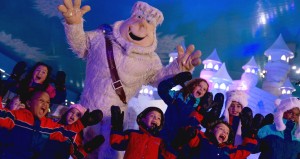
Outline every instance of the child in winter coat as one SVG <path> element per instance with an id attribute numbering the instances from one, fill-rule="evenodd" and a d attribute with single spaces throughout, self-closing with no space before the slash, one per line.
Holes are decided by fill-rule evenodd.
<path id="1" fill-rule="evenodd" d="M 81 131 L 77 136 L 76 134 L 75 142 L 76 143 L 72 144 L 71 152 L 70 152 L 73 159 L 80 159 L 84 158 L 91 152 L 97 148 L 103 143 L 105 139 L 104 139 L 103 135 L 99 135 L 95 137 L 91 140 L 85 144 L 83 146 L 83 139 L 82 141 L 83 135 L 83 131 Z M 70 106 L 70 107 L 62 116 L 59 122 L 60 124 L 65 125 L 70 125 L 74 123 L 82 117 L 87 110 L 82 105 L 78 104 L 74 104 Z"/>
<path id="2" fill-rule="evenodd" d="M 38 90 L 42 91 L 46 91 L 49 95 L 51 99 L 55 97 L 56 93 L 55 89 L 50 83 L 50 79 L 52 68 L 48 65 L 44 63 L 40 62 L 37 62 L 33 67 L 26 75 L 24 79 L 20 81 L 19 85 L 17 87 L 17 93 L 20 95 L 22 103 L 23 102 L 25 102 L 28 97 L 27 97 L 30 92 Z"/>
<path id="3" fill-rule="evenodd" d="M 160 134 L 160 135 L 169 147 L 171 141 L 173 141 L 180 127 L 184 127 L 190 124 L 189 121 L 189 117 L 192 111 L 198 106 L 200 102 L 200 98 L 203 97 L 208 90 L 208 84 L 206 80 L 199 78 L 192 79 L 192 74 L 189 72 L 180 73 L 173 77 L 163 81 L 159 84 L 158 89 L 158 93 L 161 98 L 168 106 L 165 113 L 165 121 L 164 126 Z M 172 88 L 179 84 L 183 86 L 182 90 L 176 91 L 172 90 Z M 185 87 L 184 84 L 187 81 L 189 81 Z"/>
<path id="4" fill-rule="evenodd" d="M 180 130 L 178 135 L 172 144 L 175 148 L 179 148 L 186 143 L 188 143 L 189 148 L 193 149 L 193 153 L 190 158 L 193 159 L 215 159 L 219 158 L 224 159 L 238 159 L 245 158 L 250 155 L 250 150 L 254 149 L 257 144 L 256 139 L 252 138 L 244 138 L 243 144 L 238 146 L 234 146 L 232 145 L 234 134 L 232 129 L 230 125 L 226 122 L 221 120 L 217 120 L 209 125 L 206 130 L 204 134 L 198 127 L 189 127 Z"/>
<path id="5" fill-rule="evenodd" d="M 4 109 L 0 109 L 0 133 L 4 135 L 0 136 L 1 145 L 0 143 L 0 158 L 20 158 L 24 159 L 35 158 L 40 158 L 48 141 L 56 141 L 64 143 L 67 142 L 72 143 L 76 134 L 81 131 L 87 126 L 93 125 L 99 122 L 99 118 L 95 117 L 94 113 L 87 113 L 78 121 L 71 125 L 65 126 L 59 124 L 46 117 L 49 108 L 50 102 L 50 97 L 47 92 L 43 91 L 38 91 L 34 92 L 31 92 L 27 101 L 26 102 L 26 109 L 12 110 Z M 49 149 L 46 151 L 50 151 Z"/>
<path id="6" fill-rule="evenodd" d="M 156 107 L 148 107 L 137 116 L 137 122 L 139 126 L 139 130 L 129 130 L 123 131 L 123 124 L 124 112 L 121 113 L 119 106 L 112 106 L 111 109 L 112 116 L 111 119 L 112 123 L 110 141 L 112 148 L 119 151 L 125 151 L 124 159 L 142 159 L 140 158 L 149 159 L 157 159 L 161 157 L 171 159 L 176 157 L 170 152 L 166 151 L 162 139 L 157 136 L 163 125 L 164 119 L 162 110 Z"/>
<path id="7" fill-rule="evenodd" d="M 259 130 L 258 135 L 259 141 L 259 145 L 261 153 L 259 158 L 262 159 L 268 158 L 275 159 L 300 159 L 300 125 L 299 121 L 300 113 L 300 100 L 295 97 L 290 97 L 285 99 L 277 99 L 275 103 L 276 107 L 274 114 L 274 124 L 264 126 Z"/>
<path id="8" fill-rule="evenodd" d="M 228 122 L 231 126 L 235 135 L 233 144 L 236 146 L 241 144 L 243 140 L 242 137 L 241 122 L 240 117 L 240 113 L 241 113 L 243 108 L 247 107 L 248 103 L 248 96 L 244 91 L 238 90 L 233 90 L 235 91 L 231 91 L 227 92 L 227 96 L 225 108 L 223 115 L 224 117 L 224 121 Z"/>

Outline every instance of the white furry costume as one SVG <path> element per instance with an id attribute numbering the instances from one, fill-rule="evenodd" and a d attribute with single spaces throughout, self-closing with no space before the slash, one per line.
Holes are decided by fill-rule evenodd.
<path id="1" fill-rule="evenodd" d="M 300 110 L 300 100 L 296 97 L 288 97 L 290 98 L 282 99 L 276 99 L 275 104 L 277 106 L 274 113 L 274 122 L 276 126 L 277 131 L 282 131 L 286 129 L 286 126 L 283 121 L 283 116 L 284 112 L 285 112 L 293 108 L 299 108 Z M 295 136 L 296 138 L 300 138 L 300 122 L 298 122 L 296 131 L 295 132 Z M 299 119 L 298 121 L 300 121 L 300 116 Z"/>
<path id="2" fill-rule="evenodd" d="M 73 50 L 79 57 L 87 60 L 86 71 L 85 86 L 81 96 L 81 100 L 80 103 L 87 108 L 92 109 L 102 109 L 104 116 L 101 126 L 97 125 L 92 127 L 92 130 L 88 130 L 85 134 L 85 140 L 89 140 L 96 135 L 101 134 L 105 136 L 105 141 L 104 145 L 100 146 L 100 149 L 98 158 L 116 158 L 109 144 L 110 122 L 110 109 L 111 105 L 115 105 L 120 106 L 122 110 L 126 110 L 126 105 L 124 105 L 115 92 L 112 86 L 112 81 L 107 61 L 105 39 L 103 33 L 99 30 L 84 33 L 83 24 L 68 25 L 69 24 L 64 24 L 68 42 Z M 129 100 L 138 92 L 142 85 L 150 84 L 156 87 L 160 81 L 181 72 L 176 59 L 169 66 L 165 67 L 162 66 L 159 56 L 154 52 L 157 46 L 157 41 L 155 37 L 153 45 L 149 47 L 141 47 L 127 41 L 119 34 L 120 26 L 124 21 L 117 21 L 113 26 L 113 35 L 111 38 L 113 45 L 113 49 L 115 61 L 119 76 L 122 81 L 127 101 Z M 160 16 L 156 24 L 160 24 L 163 20 L 163 17 L 160 11 L 156 9 L 154 12 Z M 144 10 L 151 6 L 145 3 L 144 4 Z"/>
<path id="3" fill-rule="evenodd" d="M 237 90 L 233 90 L 235 91 L 230 91 L 226 93 L 226 105 L 223 116 L 224 116 L 224 121 L 225 121 L 229 123 L 229 113 L 228 109 L 233 101 L 235 101 L 241 104 L 243 108 L 248 106 L 248 95 L 243 91 Z M 241 127 L 241 120 L 239 123 L 235 137 L 235 141 L 234 145 L 238 145 L 242 144 Z"/>

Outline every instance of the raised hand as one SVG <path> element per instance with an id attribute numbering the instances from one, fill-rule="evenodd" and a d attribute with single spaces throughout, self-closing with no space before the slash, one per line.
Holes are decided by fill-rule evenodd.
<path id="1" fill-rule="evenodd" d="M 200 50 L 196 50 L 195 52 L 195 46 L 193 45 L 189 45 L 185 52 L 182 46 L 180 44 L 178 47 L 177 45 L 178 56 L 177 61 L 180 66 L 180 68 L 184 70 L 184 71 L 188 71 L 192 70 L 195 66 L 197 66 L 201 64 L 201 58 L 200 60 L 201 54 L 202 54 Z"/>
<path id="2" fill-rule="evenodd" d="M 175 84 L 179 84 L 183 85 L 186 81 L 188 81 L 192 79 L 192 74 L 189 72 L 182 72 L 180 73 L 176 75 L 175 75 L 173 79 Z"/>
<path id="3" fill-rule="evenodd" d="M 61 12 L 64 17 L 67 24 L 78 24 L 82 23 L 82 18 L 84 14 L 91 10 L 90 6 L 86 5 L 81 8 L 80 9 L 81 4 L 81 0 L 74 0 L 74 4 L 72 0 L 64 0 L 64 4 L 62 4 L 58 6 L 58 10 Z"/>
<path id="4" fill-rule="evenodd" d="M 123 125 L 124 115 L 124 111 L 121 111 L 121 110 L 119 106 L 113 106 L 115 105 L 111 106 L 111 129 L 117 131 L 123 131 Z"/>
<path id="5" fill-rule="evenodd" d="M 102 120 L 103 116 L 103 112 L 102 111 L 98 109 L 94 110 L 91 112 L 90 113 L 89 108 L 80 119 L 82 123 L 84 126 L 85 127 L 94 125 L 98 123 Z"/>

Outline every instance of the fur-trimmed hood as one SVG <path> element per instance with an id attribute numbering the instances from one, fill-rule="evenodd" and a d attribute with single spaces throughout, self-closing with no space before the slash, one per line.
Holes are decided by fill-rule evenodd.
<path id="1" fill-rule="evenodd" d="M 274 121 L 276 128 L 278 131 L 282 131 L 286 129 L 286 126 L 283 121 L 283 116 L 284 112 L 285 112 L 291 109 L 296 107 L 300 109 L 300 100 L 296 97 L 288 97 L 290 98 L 282 99 L 276 99 L 275 102 L 276 108 L 274 114 Z M 295 134 L 296 138 L 300 138 L 300 123 L 297 124 L 297 130 L 296 128 Z M 299 118 L 300 120 L 300 117 Z"/>

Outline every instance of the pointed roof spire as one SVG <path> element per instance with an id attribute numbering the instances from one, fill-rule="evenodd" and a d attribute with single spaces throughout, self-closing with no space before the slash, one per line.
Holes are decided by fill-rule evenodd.
<path id="1" fill-rule="evenodd" d="M 280 34 L 276 41 L 272 44 L 272 46 L 267 49 L 264 54 L 264 55 L 269 56 L 269 55 L 274 56 L 278 55 L 276 56 L 286 55 L 288 57 L 293 58 L 294 56 L 294 54 L 289 48 L 282 37 L 282 35 Z"/>
<path id="2" fill-rule="evenodd" d="M 250 68 L 258 68 L 258 66 L 253 56 L 252 56 L 250 60 L 249 59 L 248 63 L 241 67 L 244 69 L 245 71 L 247 67 Z"/>
<path id="3" fill-rule="evenodd" d="M 221 63 L 221 61 L 216 50 L 216 47 L 211 54 L 202 62 L 205 64 L 206 64 L 211 61 L 213 61 L 217 63 Z"/>
<path id="4" fill-rule="evenodd" d="M 216 81 L 225 81 L 229 83 L 232 83 L 232 79 L 229 75 L 227 71 L 227 69 L 225 63 L 223 63 L 221 67 L 215 75 L 214 73 L 214 75 L 211 79 L 211 80 Z"/>
<path id="5" fill-rule="evenodd" d="M 292 90 L 292 92 L 296 91 L 296 90 L 292 84 L 291 83 L 289 78 L 287 78 L 284 83 L 281 87 L 282 88 L 288 88 Z"/>

